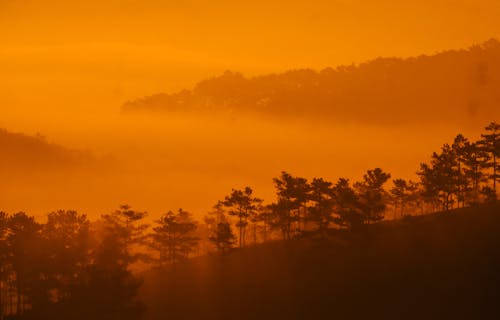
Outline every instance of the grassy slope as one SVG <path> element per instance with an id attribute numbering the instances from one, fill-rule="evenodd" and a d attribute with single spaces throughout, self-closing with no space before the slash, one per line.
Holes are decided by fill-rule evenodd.
<path id="1" fill-rule="evenodd" d="M 274 242 L 238 251 L 228 256 L 199 258 L 174 270 L 148 273 L 142 294 L 147 306 L 146 319 L 377 319 L 487 319 L 500 317 L 500 313 L 495 307 L 500 297 L 500 205 L 458 210 L 370 226 L 363 234 L 339 234 L 326 241 L 305 239 L 290 243 Z M 496 311 L 496 317 L 491 316 Z"/>

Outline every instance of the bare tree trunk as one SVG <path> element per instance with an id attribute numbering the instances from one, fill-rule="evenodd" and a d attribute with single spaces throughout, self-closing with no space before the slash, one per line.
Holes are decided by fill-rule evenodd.
<path id="1" fill-rule="evenodd" d="M 497 180 L 496 173 L 496 155 L 494 150 L 493 155 L 493 190 L 496 198 L 496 178 Z"/>
<path id="2" fill-rule="evenodd" d="M 0 279 L 0 320 L 3 320 L 4 318 L 4 312 L 3 295 L 3 279 Z"/>
<path id="3" fill-rule="evenodd" d="M 254 240 L 254 244 L 257 244 L 257 225 L 255 222 L 253 225 L 253 232 Z"/>
<path id="4" fill-rule="evenodd" d="M 21 288 L 20 281 L 19 279 L 15 279 L 17 280 L 17 304 L 16 313 L 17 315 L 21 315 L 22 314 L 21 297 Z"/>

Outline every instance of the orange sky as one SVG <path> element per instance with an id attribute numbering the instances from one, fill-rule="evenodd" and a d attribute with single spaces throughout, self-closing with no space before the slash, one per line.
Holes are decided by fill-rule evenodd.
<path id="1" fill-rule="evenodd" d="M 226 124 L 214 130 L 212 122 L 193 134 L 190 119 L 164 124 L 119 119 L 118 112 L 123 101 L 154 93 L 188 88 L 198 81 L 230 69 L 252 75 L 304 67 L 319 68 L 360 62 L 380 56 L 409 56 L 434 53 L 446 49 L 464 48 L 493 37 L 500 38 L 500 0 L 338 0 L 280 1 L 262 0 L 244 1 L 214 0 L 209 1 L 105 0 L 70 1 L 64 0 L 0 0 L 0 127 L 31 134 L 41 132 L 51 140 L 70 147 L 91 149 L 101 154 L 111 152 L 122 158 L 133 153 L 140 154 L 134 165 L 139 172 L 147 159 L 184 164 L 182 169 L 170 169 L 171 180 L 149 180 L 156 173 L 136 174 L 139 184 L 94 205 L 86 201 L 103 193 L 92 184 L 77 187 L 90 190 L 85 199 L 75 193 L 63 201 L 56 185 L 49 195 L 38 193 L 43 210 L 70 205 L 81 199 L 76 208 L 94 212 L 115 207 L 124 199 L 132 199 L 132 205 L 157 210 L 181 205 L 193 197 L 189 193 L 193 184 L 200 182 L 194 194 L 203 198 L 203 203 L 186 205 L 188 209 L 204 210 L 235 186 L 248 183 L 264 190 L 266 196 L 272 192 L 271 178 L 283 170 L 308 176 L 321 174 L 332 179 L 342 175 L 360 175 L 368 166 L 386 164 L 396 175 L 411 175 L 430 152 L 453 136 L 455 128 L 431 128 L 425 142 L 421 141 L 419 126 L 403 131 L 399 129 L 362 128 L 372 140 L 350 135 L 356 128 L 339 129 L 334 133 L 324 128 L 281 127 L 277 124 L 265 124 L 264 128 L 274 131 L 272 142 L 277 144 L 286 161 L 277 158 L 270 162 L 265 154 L 276 150 L 275 146 L 267 145 L 269 132 L 264 130 L 254 137 L 254 123 L 238 129 L 253 149 L 235 149 L 236 158 L 218 161 L 218 154 L 210 154 L 212 140 L 216 152 L 224 153 Z M 374 155 L 358 154 L 355 161 L 344 161 L 342 154 L 370 146 Z M 26 194 L 18 193 L 8 209 L 34 209 L 36 205 L 24 207 Z M 222 167 L 224 174 L 197 172 L 207 159 L 213 159 L 208 168 Z M 410 140 L 414 148 L 401 155 L 393 155 L 394 148 L 403 147 Z M 329 138 L 328 134 L 346 137 L 341 143 Z M 383 139 L 402 138 L 390 146 Z M 322 134 L 316 149 L 307 139 L 318 141 L 318 134 Z M 262 167 L 247 170 L 256 160 Z M 189 181 L 182 185 L 178 182 L 187 176 Z M 126 175 L 121 180 L 134 185 Z M 294 144 L 287 141 L 290 136 L 296 139 Z M 198 159 L 200 149 L 205 156 Z M 214 180 L 219 189 L 212 188 Z M 330 144 L 325 150 L 323 141 Z"/>
<path id="2" fill-rule="evenodd" d="M 191 85 L 198 80 L 230 69 L 252 74 L 303 67 L 321 68 L 327 66 L 359 62 L 379 56 L 408 56 L 454 48 L 462 48 L 500 35 L 500 2 L 496 0 L 428 0 L 410 1 L 388 0 L 343 0 L 275 1 L 269 0 L 237 1 L 221 0 L 203 1 L 187 0 L 169 1 L 147 0 L 98 0 L 76 1 L 54 0 L 0 0 L 0 65 L 2 72 L 0 99 L 19 102 L 19 92 L 28 90 L 48 100 L 72 98 L 85 92 L 84 100 L 93 101 L 88 95 L 114 103 L 159 91 L 178 89 Z M 4 104 L 0 108 L 10 108 Z"/>

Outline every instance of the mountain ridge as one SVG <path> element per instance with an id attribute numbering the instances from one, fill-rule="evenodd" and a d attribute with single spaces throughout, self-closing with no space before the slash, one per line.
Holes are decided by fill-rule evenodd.
<path id="1" fill-rule="evenodd" d="M 186 89 L 171 93 L 160 93 L 125 102 L 120 109 L 125 113 L 162 113 L 166 114 L 203 113 L 236 116 L 251 114 L 274 119 L 298 118 L 331 122 L 357 122 L 373 124 L 389 124 L 413 122 L 443 122 L 462 123 L 467 121 L 482 122 L 499 116 L 500 94 L 496 89 L 500 84 L 500 42 L 494 38 L 466 49 L 441 51 L 433 55 L 424 55 L 408 58 L 377 58 L 357 65 L 341 66 L 316 71 L 311 69 L 290 70 L 283 73 L 246 77 L 240 73 L 227 71 L 222 75 L 199 81 L 191 91 Z"/>

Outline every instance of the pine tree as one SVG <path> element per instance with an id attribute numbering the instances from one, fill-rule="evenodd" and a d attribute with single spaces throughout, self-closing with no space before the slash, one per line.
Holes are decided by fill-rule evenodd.
<path id="1" fill-rule="evenodd" d="M 363 223 L 369 223 L 382 220 L 384 217 L 383 213 L 386 207 L 386 193 L 383 186 L 390 177 L 390 174 L 383 172 L 383 170 L 379 168 L 375 168 L 375 169 L 367 171 L 363 178 L 363 181 L 355 184 L 355 188 L 358 194 Z"/>
<path id="2" fill-rule="evenodd" d="M 236 238 L 231 229 L 231 225 L 227 222 L 219 222 L 217 226 L 213 233 L 209 238 L 210 241 L 213 242 L 219 252 L 223 254 L 227 253 L 234 245 Z"/>
<path id="3" fill-rule="evenodd" d="M 153 229 L 152 240 L 153 240 L 151 246 L 159 252 L 159 260 L 160 268 L 166 262 L 174 265 L 187 259 L 194 250 L 198 244 L 199 240 L 195 233 L 197 226 L 190 213 L 180 208 L 177 213 L 170 211 L 163 215 L 156 223 L 156 225 Z"/>
<path id="4" fill-rule="evenodd" d="M 498 165 L 498 159 L 500 156 L 500 123 L 492 122 L 484 129 L 488 132 L 481 135 L 482 139 L 478 142 L 482 149 L 490 155 L 489 160 L 484 164 L 489 168 L 491 168 L 492 172 L 489 176 L 492 182 L 492 189 L 494 198 L 496 199 L 497 193 L 496 185 L 500 178 L 499 170 Z"/>
<path id="5" fill-rule="evenodd" d="M 334 193 L 332 183 L 321 178 L 314 178 L 310 185 L 310 198 L 311 204 L 308 208 L 307 220 L 314 222 L 317 227 L 317 232 L 323 236 L 325 236 L 330 223 L 333 222 Z"/>
<path id="6" fill-rule="evenodd" d="M 230 195 L 225 197 L 225 199 L 222 203 L 228 210 L 229 215 L 237 217 L 238 220 L 236 224 L 239 230 L 239 244 L 240 248 L 245 245 L 246 233 L 246 228 L 248 224 L 248 220 L 251 215 L 258 209 L 258 207 L 262 202 L 262 200 L 253 196 L 253 190 L 249 187 L 244 188 L 246 189 L 241 190 L 237 190 L 233 189 Z"/>
<path id="7" fill-rule="evenodd" d="M 363 223 L 363 218 L 361 210 L 359 198 L 354 189 L 350 184 L 349 180 L 344 178 L 340 178 L 333 188 L 333 191 L 335 202 L 334 204 L 335 208 L 333 221 L 339 226 L 351 230 L 357 230 Z"/>
<path id="8" fill-rule="evenodd" d="M 310 186 L 308 183 L 307 179 L 299 177 L 294 177 L 286 172 L 282 172 L 280 177 L 273 179 L 276 190 L 278 200 L 275 209 L 277 214 L 285 215 L 287 216 L 279 220 L 291 224 L 284 229 L 289 229 L 287 232 L 287 238 L 290 238 L 292 231 L 299 235 L 301 230 L 301 225 L 304 221 L 305 215 L 307 212 L 307 204 L 309 200 L 310 192 Z"/>

